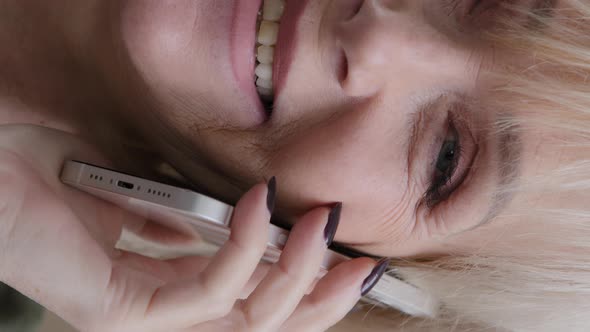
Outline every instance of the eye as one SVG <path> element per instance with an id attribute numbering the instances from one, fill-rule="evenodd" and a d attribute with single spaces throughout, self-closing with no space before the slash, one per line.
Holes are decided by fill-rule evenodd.
<path id="1" fill-rule="evenodd" d="M 458 132 L 452 122 L 449 122 L 449 126 L 444 140 L 442 144 L 435 162 L 434 174 L 432 176 L 431 183 L 426 195 L 428 205 L 431 207 L 448 197 L 458 185 L 456 182 L 460 183 L 460 181 L 453 181 L 453 177 L 458 167 L 461 156 L 461 149 Z"/>
<path id="2" fill-rule="evenodd" d="M 455 163 L 456 150 L 458 141 L 454 140 L 449 140 L 444 142 L 437 160 L 436 167 L 437 174 L 445 175 L 451 173 Z"/>

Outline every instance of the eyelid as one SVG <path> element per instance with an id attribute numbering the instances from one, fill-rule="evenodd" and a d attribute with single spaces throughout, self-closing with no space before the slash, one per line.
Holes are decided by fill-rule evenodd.
<path id="1" fill-rule="evenodd" d="M 424 107 L 420 107 L 422 108 L 413 114 L 408 122 L 408 126 L 410 129 L 410 134 L 408 140 L 406 144 L 407 156 L 407 164 L 408 172 L 409 174 L 413 165 L 412 161 L 416 158 L 416 150 L 418 143 L 418 134 L 422 131 L 421 129 L 423 126 L 423 119 Z M 408 176 L 408 183 L 410 179 Z"/>
<path id="2" fill-rule="evenodd" d="M 438 153 L 438 142 L 432 142 L 438 139 L 443 135 L 440 124 L 441 110 L 447 108 L 449 104 L 447 101 L 450 96 L 446 93 L 437 93 L 426 97 L 417 99 L 412 101 L 415 109 L 411 114 L 407 121 L 406 130 L 409 134 L 405 145 L 407 153 L 407 185 L 411 186 L 413 182 L 421 188 L 426 188 L 430 180 L 429 173 L 426 175 L 425 168 L 433 167 L 435 166 L 430 164 L 426 167 L 423 161 L 427 160 L 430 162 L 434 153 Z M 430 172 L 432 169 L 426 170 Z"/>

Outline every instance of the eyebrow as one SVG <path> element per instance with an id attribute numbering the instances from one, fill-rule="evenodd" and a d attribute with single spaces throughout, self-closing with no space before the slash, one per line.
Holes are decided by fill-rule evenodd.
<path id="1" fill-rule="evenodd" d="M 498 162 L 496 166 L 498 173 L 498 181 L 492 197 L 490 207 L 482 220 L 470 229 L 473 229 L 488 223 L 496 217 L 508 204 L 514 196 L 514 191 L 510 190 L 517 182 L 520 177 L 521 171 L 521 157 L 523 149 L 520 128 L 517 126 L 509 126 L 498 131 L 496 142 L 498 148 L 496 153 Z"/>
<path id="2" fill-rule="evenodd" d="M 520 130 L 519 126 L 510 126 L 507 128 L 502 129 L 498 132 L 497 141 L 498 147 L 497 152 L 499 161 L 497 167 L 499 174 L 499 180 L 492 198 L 490 208 L 484 218 L 477 224 L 469 229 L 473 229 L 488 223 L 496 217 L 508 204 L 514 195 L 514 190 L 510 190 L 517 182 L 520 176 L 521 157 L 523 149 Z M 546 27 L 536 19 L 535 15 L 542 18 L 551 18 L 555 13 L 555 9 L 557 5 L 557 0 L 536 0 L 533 4 L 532 8 L 533 16 L 529 17 L 528 21 L 524 27 L 533 31 L 543 30 Z"/>

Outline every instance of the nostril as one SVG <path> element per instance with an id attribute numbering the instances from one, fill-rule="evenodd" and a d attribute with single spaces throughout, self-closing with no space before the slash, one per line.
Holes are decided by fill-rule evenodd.
<path id="1" fill-rule="evenodd" d="M 345 52 L 342 48 L 338 59 L 337 68 L 338 74 L 337 72 L 339 82 L 341 84 L 347 79 L 349 70 L 348 66 L 349 66 L 347 57 Z"/>
<path id="2" fill-rule="evenodd" d="M 346 21 L 353 19 L 360 11 L 365 1 L 366 0 L 353 0 L 355 1 L 351 1 L 350 10 L 348 13 L 348 15 L 346 17 Z"/>
<path id="3" fill-rule="evenodd" d="M 353 13 L 353 17 L 360 12 L 360 11 L 364 4 L 365 0 L 357 0 L 355 5 Z"/>

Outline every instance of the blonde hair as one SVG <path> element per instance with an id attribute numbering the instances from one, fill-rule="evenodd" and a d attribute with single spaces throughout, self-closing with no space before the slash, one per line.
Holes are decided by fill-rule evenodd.
<path id="1" fill-rule="evenodd" d="M 475 252 L 467 255 L 450 255 L 426 261 L 395 261 L 396 271 L 408 281 L 437 296 L 443 303 L 438 318 L 426 320 L 408 317 L 381 309 L 359 313 L 371 331 L 389 330 L 418 331 L 590 331 L 590 81 L 590 0 L 570 0 L 561 2 L 551 18 L 539 12 L 526 13 L 543 32 L 535 33 L 521 29 L 509 21 L 493 37 L 499 47 L 506 48 L 532 59 L 534 64 L 525 68 L 504 68 L 501 74 L 505 83 L 492 92 L 491 107 L 518 110 L 518 116 L 497 121 L 497 131 L 511 128 L 523 131 L 540 128 L 556 133 L 565 155 L 556 167 L 544 174 L 526 178 L 516 187 L 508 189 L 524 194 L 570 197 L 577 197 L 567 206 L 552 206 L 548 204 L 521 211 L 513 209 L 495 218 L 491 223 L 501 224 L 506 230 L 501 237 L 492 239 Z M 469 232 L 479 232 L 485 236 L 486 226 Z M 389 317 L 386 324 L 381 320 L 377 323 L 376 317 Z M 587 197 L 585 206 L 580 206 L 581 197 Z"/>

